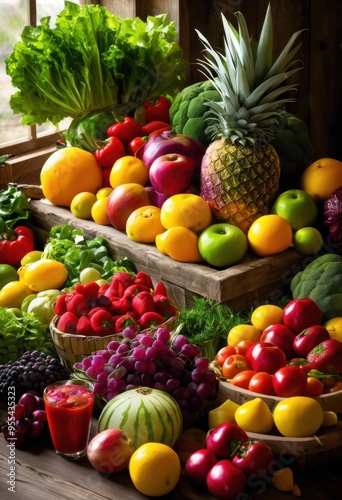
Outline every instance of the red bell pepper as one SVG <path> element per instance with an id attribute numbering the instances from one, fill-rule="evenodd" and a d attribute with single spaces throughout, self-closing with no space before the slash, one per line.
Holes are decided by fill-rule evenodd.
<path id="1" fill-rule="evenodd" d="M 142 126 L 142 136 L 149 135 L 154 132 L 161 129 L 166 130 L 170 130 L 173 128 L 172 127 L 169 123 L 157 120 L 156 120 L 149 122 Z"/>
<path id="2" fill-rule="evenodd" d="M 13 230 L 8 238 L 0 238 L 0 262 L 3 264 L 8 264 L 14 267 L 18 267 L 20 264 L 22 258 L 28 253 L 34 250 L 34 235 L 32 230 L 26 226 L 17 226 Z"/>
<path id="3" fill-rule="evenodd" d="M 153 287 L 153 285 L 151 277 L 148 273 L 141 271 L 139 271 L 136 275 L 134 281 L 136 283 L 142 284 L 152 289 Z"/>
<path id="4" fill-rule="evenodd" d="M 112 314 L 108 310 L 102 309 L 96 312 L 90 319 L 91 326 L 97 335 L 102 336 L 112 335 L 115 331 L 115 325 Z"/>
<path id="5" fill-rule="evenodd" d="M 124 145 L 126 145 L 135 138 L 142 135 L 141 131 L 141 127 L 133 117 L 126 116 L 123 121 L 114 124 L 108 127 L 107 134 L 109 137 L 114 136 L 120 139 Z"/>
<path id="6" fill-rule="evenodd" d="M 145 124 L 156 120 L 165 122 L 170 124 L 170 115 L 169 110 L 171 106 L 171 102 L 166 96 L 161 96 L 155 100 L 146 100 L 143 104 L 146 110 L 145 119 Z"/>
<path id="7" fill-rule="evenodd" d="M 147 140 L 148 140 L 148 136 L 144 136 L 140 137 L 137 137 L 135 138 L 127 144 L 126 149 L 126 151 L 128 155 L 132 155 L 134 156 L 137 151 L 146 144 Z"/>
<path id="8" fill-rule="evenodd" d="M 115 332 L 118 333 L 122 332 L 125 328 L 130 327 L 138 327 L 138 324 L 130 314 L 125 314 L 117 318 L 117 319 L 115 323 Z"/>
<path id="9" fill-rule="evenodd" d="M 99 148 L 95 150 L 94 155 L 101 167 L 112 167 L 116 160 L 126 155 L 125 148 L 121 140 L 118 137 L 112 136 L 104 141 L 96 141 Z"/>

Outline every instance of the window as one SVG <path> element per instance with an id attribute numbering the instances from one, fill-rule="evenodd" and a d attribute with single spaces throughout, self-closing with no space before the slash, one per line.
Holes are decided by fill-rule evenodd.
<path id="1" fill-rule="evenodd" d="M 1 0 L 1 7 L 5 15 L 0 17 L 0 86 L 1 90 L 0 97 L 0 154 L 18 155 L 54 144 L 59 136 L 58 132 L 52 124 L 47 123 L 40 126 L 26 127 L 21 124 L 21 116 L 12 112 L 10 105 L 10 97 L 15 91 L 10 78 L 6 73 L 5 60 L 12 52 L 15 44 L 20 38 L 21 33 L 25 25 L 37 25 L 42 17 L 50 16 L 52 26 L 57 15 L 64 7 L 64 0 Z M 68 127 L 68 119 L 60 124 L 61 131 Z M 78 4 L 80 0 L 71 0 Z"/>

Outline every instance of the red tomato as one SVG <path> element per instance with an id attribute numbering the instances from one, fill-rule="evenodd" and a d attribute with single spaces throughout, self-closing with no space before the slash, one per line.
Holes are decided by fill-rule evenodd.
<path id="1" fill-rule="evenodd" d="M 305 389 L 304 390 L 303 395 L 306 396 L 319 396 L 323 393 L 324 387 L 323 383 L 318 379 L 315 377 L 308 377 L 307 380 L 307 384 Z"/>
<path id="2" fill-rule="evenodd" d="M 289 363 L 290 366 L 295 365 L 295 366 L 299 366 L 301 369 L 307 373 L 308 373 L 313 369 L 313 365 L 312 364 L 308 362 L 306 358 L 292 358 Z"/>
<path id="3" fill-rule="evenodd" d="M 239 354 L 246 355 L 247 350 L 250 346 L 255 344 L 256 343 L 248 340 L 242 340 L 235 346 L 236 352 L 236 354 Z"/>
<path id="4" fill-rule="evenodd" d="M 338 381 L 332 385 L 328 386 L 324 386 L 324 383 L 323 385 L 324 389 L 324 393 L 331 393 L 339 391 L 342 391 L 342 382 Z"/>
<path id="5" fill-rule="evenodd" d="M 225 346 L 218 351 L 215 357 L 215 361 L 217 362 L 219 366 L 222 366 L 225 360 L 230 356 L 237 353 L 236 352 L 235 346 Z"/>
<path id="6" fill-rule="evenodd" d="M 232 463 L 244 471 L 247 476 L 254 475 L 258 477 L 264 477 L 264 474 L 269 471 L 270 466 L 274 464 L 275 456 L 270 446 L 265 443 L 254 441 L 248 441 L 240 444 L 235 455 L 232 457 Z"/>
<path id="7" fill-rule="evenodd" d="M 273 385 L 275 393 L 277 396 L 286 398 L 296 396 L 302 396 L 307 384 L 307 375 L 300 367 L 293 365 L 283 367 L 276 371 L 273 376 Z"/>
<path id="8" fill-rule="evenodd" d="M 245 370 L 243 371 L 238 373 L 231 379 L 230 383 L 236 386 L 244 389 L 248 389 L 250 378 L 257 373 L 253 370 Z"/>
<path id="9" fill-rule="evenodd" d="M 286 365 L 286 357 L 284 352 L 278 347 L 270 343 L 266 342 L 258 342 L 253 345 L 249 347 L 246 353 L 246 356 L 252 367 L 252 369 L 258 372 L 261 371 L 267 372 L 271 374 L 275 373 L 278 369 Z"/>
<path id="10" fill-rule="evenodd" d="M 275 394 L 273 386 L 273 376 L 267 372 L 257 372 L 250 380 L 248 389 L 251 391 L 262 394 L 269 395 L 273 395 Z"/>
<path id="11" fill-rule="evenodd" d="M 222 366 L 222 376 L 228 379 L 231 379 L 238 373 L 248 369 L 248 370 L 252 369 L 250 363 L 245 356 L 239 354 L 235 354 L 228 357 L 224 362 Z"/>

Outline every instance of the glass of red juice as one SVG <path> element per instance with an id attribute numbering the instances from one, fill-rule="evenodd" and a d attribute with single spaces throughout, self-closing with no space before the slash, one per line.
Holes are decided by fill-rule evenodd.
<path id="1" fill-rule="evenodd" d="M 71 379 L 54 383 L 45 388 L 44 393 L 45 411 L 53 445 L 57 454 L 61 455 L 62 457 L 74 460 L 86 455 L 89 438 L 94 400 L 94 389 L 92 383 L 84 380 Z"/>

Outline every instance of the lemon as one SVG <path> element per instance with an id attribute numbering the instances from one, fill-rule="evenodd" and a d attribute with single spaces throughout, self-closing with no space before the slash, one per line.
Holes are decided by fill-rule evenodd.
<path id="1" fill-rule="evenodd" d="M 261 334 L 261 331 L 253 325 L 245 324 L 240 324 L 235 326 L 228 332 L 227 339 L 227 344 L 230 346 L 236 346 L 240 342 L 246 340 L 254 342 L 259 342 Z"/>
<path id="2" fill-rule="evenodd" d="M 23 301 L 26 297 L 32 293 L 31 289 L 21 281 L 14 281 L 6 284 L 0 291 L 0 307 L 7 308 L 16 308 L 20 309 Z"/>
<path id="3" fill-rule="evenodd" d="M 240 407 L 238 404 L 229 399 L 228 399 L 219 406 L 209 411 L 208 415 L 208 419 L 209 429 L 214 429 L 219 425 L 226 422 L 232 423 L 236 424 L 235 415 L 236 410 Z"/>
<path id="4" fill-rule="evenodd" d="M 327 329 L 329 333 L 331 338 L 339 341 L 342 342 L 342 317 L 335 317 L 330 319 L 323 325 L 326 329 Z"/>
<path id="5" fill-rule="evenodd" d="M 254 398 L 239 406 L 235 413 L 235 419 L 238 426 L 242 428 L 245 432 L 262 433 L 266 433 L 270 432 L 274 424 L 272 412 L 264 400 L 260 398 Z"/>
<path id="6" fill-rule="evenodd" d="M 39 292 L 51 289 L 59 289 L 64 283 L 68 277 L 68 273 L 63 263 L 50 259 L 42 259 L 29 264 L 23 268 L 23 273 L 22 282 L 34 292 Z"/>
<path id="7" fill-rule="evenodd" d="M 91 217 L 97 224 L 104 225 L 109 225 L 111 224 L 107 213 L 107 203 L 108 197 L 104 197 L 97 199 L 97 201 L 92 205 L 91 210 Z"/>
<path id="8" fill-rule="evenodd" d="M 111 187 L 104 187 L 102 188 L 96 192 L 96 196 L 97 200 L 99 200 L 103 198 L 107 198 L 111 193 L 113 190 L 113 188 Z"/>
<path id="9" fill-rule="evenodd" d="M 93 206 L 97 200 L 95 194 L 90 192 L 80 192 L 74 196 L 71 202 L 70 206 L 70 210 L 73 215 L 78 218 L 83 219 L 91 219 L 91 211 Z"/>
<path id="10" fill-rule="evenodd" d="M 176 486 L 180 478 L 181 472 L 181 462 L 176 452 L 169 446 L 161 443 L 149 442 L 140 446 L 133 454 L 130 459 L 129 466 L 129 473 L 132 481 L 136 489 L 145 496 L 161 496 L 170 493 Z"/>
<path id="11" fill-rule="evenodd" d="M 19 279 L 18 273 L 14 267 L 8 264 L 0 264 L 0 290 L 7 284 L 13 281 L 18 281 Z"/>
<path id="12" fill-rule="evenodd" d="M 261 305 L 255 308 L 251 316 L 251 321 L 252 325 L 262 332 L 269 326 L 274 324 L 278 324 L 282 322 L 283 310 L 282 308 L 276 305 L 270 304 L 264 304 L 266 305 Z"/>
<path id="13" fill-rule="evenodd" d="M 313 398 L 305 396 L 294 396 L 285 399 L 279 402 L 274 409 L 273 413 L 274 423 L 281 434 L 286 437 L 309 437 L 314 435 L 321 426 L 324 419 L 323 410 L 320 404 Z"/>
<path id="14" fill-rule="evenodd" d="M 28 264 L 36 261 L 42 258 L 43 252 L 43 251 L 38 250 L 34 250 L 30 252 L 29 252 L 22 258 L 20 263 L 22 267 Z"/>

